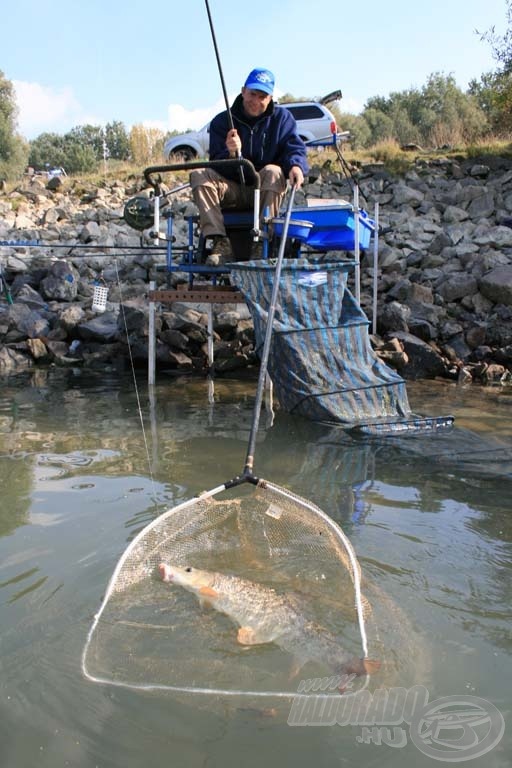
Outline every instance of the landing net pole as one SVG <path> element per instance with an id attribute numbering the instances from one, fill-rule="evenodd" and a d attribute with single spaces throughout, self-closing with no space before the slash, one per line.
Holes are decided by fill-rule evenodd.
<path id="1" fill-rule="evenodd" d="M 273 329 L 273 323 L 279 288 L 279 283 L 287 236 L 295 194 L 297 187 L 293 184 L 290 194 L 285 216 L 275 270 L 273 289 L 268 312 L 266 330 L 261 358 L 252 425 L 249 440 L 245 466 L 242 477 L 252 476 L 254 461 L 254 455 L 262 402 L 265 386 L 269 354 Z"/>

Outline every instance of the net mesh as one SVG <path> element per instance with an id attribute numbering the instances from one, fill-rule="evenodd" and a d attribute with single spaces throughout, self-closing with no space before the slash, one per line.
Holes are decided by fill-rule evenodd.
<path id="1" fill-rule="evenodd" d="M 367 655 L 365 620 L 371 610 L 360 589 L 360 572 L 353 549 L 341 528 L 316 506 L 289 491 L 262 480 L 257 486 L 246 484 L 226 492 L 225 485 L 170 510 L 148 525 L 130 544 L 117 564 L 102 605 L 90 629 L 82 659 L 83 673 L 92 680 L 138 688 L 222 694 L 293 695 L 300 680 L 340 673 L 323 663 L 311 647 L 311 657 L 299 659 L 275 643 L 244 647 L 237 642 L 237 625 L 225 614 L 201 606 L 195 595 L 177 585 L 165 584 L 157 574 L 160 562 L 234 575 L 273 589 L 279 595 L 293 595 L 305 617 L 325 629 L 351 656 L 360 657 Z"/>
<path id="2" fill-rule="evenodd" d="M 375 418 L 387 424 L 411 415 L 404 379 L 378 358 L 371 346 L 368 331 L 369 321 L 347 286 L 347 276 L 354 263 L 340 261 L 315 263 L 305 259 L 289 259 L 284 261 L 279 281 L 279 303 L 276 309 L 268 367 L 279 404 L 286 411 L 315 421 L 353 425 Z M 243 294 L 252 314 L 257 348 L 261 345 L 266 329 L 271 293 L 276 278 L 272 262 L 263 260 L 246 262 L 233 265 L 230 273 L 231 279 Z"/>

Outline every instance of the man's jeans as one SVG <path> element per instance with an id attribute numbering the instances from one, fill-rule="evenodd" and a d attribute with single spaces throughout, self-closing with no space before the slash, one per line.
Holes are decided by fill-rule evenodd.
<path id="1" fill-rule="evenodd" d="M 254 202 L 254 188 L 226 179 L 213 169 L 206 168 L 190 172 L 190 181 L 194 200 L 199 210 L 201 231 L 204 237 L 226 234 L 222 213 L 223 209 L 236 210 L 252 210 Z M 286 181 L 282 169 L 276 165 L 268 165 L 259 170 L 260 182 L 260 216 L 268 206 L 270 218 L 277 217 L 286 189 Z"/>

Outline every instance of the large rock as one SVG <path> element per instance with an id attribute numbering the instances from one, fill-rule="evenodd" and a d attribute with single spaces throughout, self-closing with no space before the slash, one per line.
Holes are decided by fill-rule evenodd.
<path id="1" fill-rule="evenodd" d="M 31 354 L 34 360 L 42 360 L 48 358 L 48 350 L 44 342 L 41 339 L 35 338 L 33 339 L 28 339 L 26 343 L 27 347 Z"/>
<path id="2" fill-rule="evenodd" d="M 160 339 L 175 350 L 186 351 L 189 345 L 189 338 L 185 334 L 178 330 L 168 330 L 160 332 L 159 337 Z"/>
<path id="3" fill-rule="evenodd" d="M 396 301 L 393 301 L 383 307 L 379 319 L 379 327 L 382 332 L 399 330 L 404 331 L 409 331 L 408 322 L 411 312 L 410 308 Z"/>
<path id="4" fill-rule="evenodd" d="M 7 331 L 4 337 L 4 343 L 11 343 L 47 335 L 50 329 L 48 321 L 42 314 L 26 305 L 21 304 L 14 304 L 9 307 L 7 315 L 8 323 Z"/>
<path id="5" fill-rule="evenodd" d="M 18 352 L 13 349 L 4 346 L 0 348 L 0 376 L 6 376 L 23 371 L 33 367 L 33 362 L 29 357 Z"/>
<path id="6" fill-rule="evenodd" d="M 468 211 L 469 216 L 473 219 L 487 219 L 492 216 L 495 210 L 494 194 L 487 192 L 486 193 L 476 198 L 469 204 Z"/>
<path id="7" fill-rule="evenodd" d="M 59 321 L 68 334 L 72 335 L 74 329 L 84 320 L 85 312 L 82 306 L 78 304 L 73 304 L 66 307 L 58 313 Z"/>
<path id="8" fill-rule="evenodd" d="M 442 296 L 445 301 L 451 302 L 469 295 L 476 293 L 478 289 L 478 283 L 475 277 L 461 272 L 458 272 L 451 275 L 437 286 L 437 292 Z"/>
<path id="9" fill-rule="evenodd" d="M 447 373 L 447 364 L 440 354 L 429 344 L 412 334 L 404 332 L 399 332 L 394 335 L 402 344 L 409 361 L 401 368 L 401 372 L 404 377 L 409 379 L 430 378 L 434 378 L 438 376 L 445 376 Z"/>
<path id="10" fill-rule="evenodd" d="M 456 206 L 450 205 L 445 209 L 443 216 L 443 221 L 450 224 L 454 223 L 458 223 L 465 220 L 469 218 L 469 213 L 464 209 Z"/>
<path id="11" fill-rule="evenodd" d="M 24 283 L 15 295 L 16 304 L 21 303 L 32 309 L 39 310 L 44 310 L 49 307 L 41 295 L 27 283 Z"/>
<path id="12" fill-rule="evenodd" d="M 54 299 L 62 301 L 73 301 L 77 295 L 77 291 L 79 275 L 75 268 L 70 264 L 64 261 L 57 261 L 51 266 L 48 276 L 41 281 L 41 289 L 43 296 L 47 299 Z"/>
<path id="13" fill-rule="evenodd" d="M 100 238 L 102 232 L 99 224 L 95 221 L 88 221 L 81 230 L 80 235 L 80 240 L 84 243 L 88 243 L 96 241 Z"/>
<path id="14" fill-rule="evenodd" d="M 121 305 L 118 317 L 118 327 L 120 331 L 136 332 L 139 336 L 147 336 L 148 330 L 148 302 L 140 298 L 135 298 L 126 301 Z M 157 316 L 155 319 L 157 326 L 157 330 L 161 327 L 161 319 Z"/>
<path id="15" fill-rule="evenodd" d="M 419 206 L 423 202 L 425 195 L 420 191 L 402 183 L 396 185 L 394 192 L 394 204 L 398 206 L 405 205 L 409 205 L 414 208 Z"/>
<path id="16" fill-rule="evenodd" d="M 507 248 L 512 247 L 512 229 L 506 226 L 500 226 L 491 227 L 474 238 L 475 244 L 482 246 L 488 245 L 503 248 Z"/>
<path id="17" fill-rule="evenodd" d="M 80 338 L 84 340 L 91 340 L 103 342 L 111 342 L 117 339 L 119 333 L 117 319 L 117 313 L 113 312 L 105 312 L 93 319 L 78 326 L 77 331 Z"/>
<path id="18" fill-rule="evenodd" d="M 391 247 L 384 244 L 384 246 L 379 249 L 379 254 L 378 263 L 380 268 L 384 271 L 392 271 L 401 261 L 403 257 L 403 253 L 400 249 Z"/>
<path id="19" fill-rule="evenodd" d="M 496 268 L 482 277 L 479 282 L 479 289 L 482 294 L 491 301 L 496 304 L 504 304 L 508 306 L 512 306 L 512 265 Z"/>

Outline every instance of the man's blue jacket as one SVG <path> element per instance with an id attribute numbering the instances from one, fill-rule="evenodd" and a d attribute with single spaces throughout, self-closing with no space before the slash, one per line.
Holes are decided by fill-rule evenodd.
<path id="1" fill-rule="evenodd" d="M 246 118 L 243 108 L 242 96 L 238 95 L 232 106 L 231 112 L 234 124 L 242 143 L 242 157 L 251 161 L 257 171 L 270 163 L 281 167 L 286 179 L 292 166 L 300 166 L 305 176 L 309 170 L 304 143 L 298 134 L 295 118 L 287 109 L 271 102 L 263 115 L 255 121 Z M 210 124 L 210 139 L 209 154 L 210 160 L 227 159 L 229 155 L 226 145 L 226 138 L 230 125 L 227 110 L 213 118 Z M 221 171 L 226 178 L 239 179 L 238 169 Z"/>

